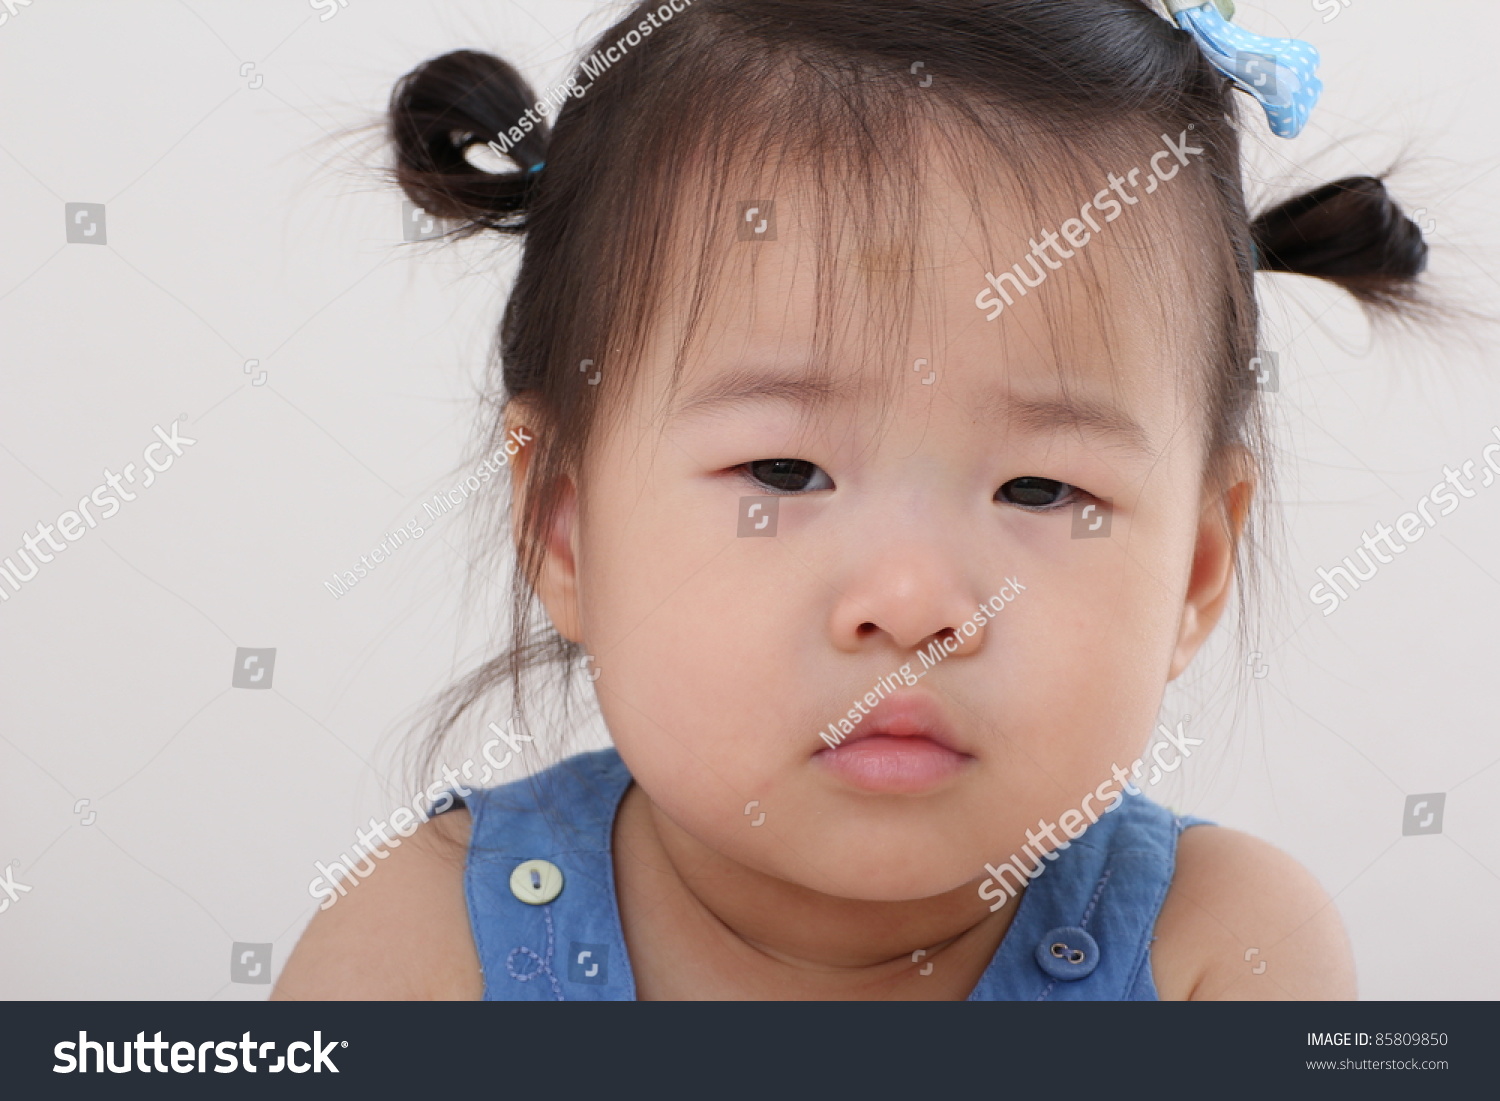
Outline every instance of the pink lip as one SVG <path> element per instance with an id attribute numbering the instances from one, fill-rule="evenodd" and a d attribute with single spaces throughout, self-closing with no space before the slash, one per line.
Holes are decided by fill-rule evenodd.
<path id="1" fill-rule="evenodd" d="M 813 758 L 843 782 L 864 792 L 885 794 L 917 794 L 934 789 L 962 771 L 974 757 L 960 750 L 937 702 L 924 693 L 903 693 L 883 699 L 837 747 L 823 746 Z"/>

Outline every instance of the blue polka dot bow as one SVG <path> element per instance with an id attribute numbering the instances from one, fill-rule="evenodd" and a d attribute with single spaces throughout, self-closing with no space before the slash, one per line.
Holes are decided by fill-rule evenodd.
<path id="1" fill-rule="evenodd" d="M 1261 36 L 1234 26 L 1228 21 L 1235 9 L 1232 0 L 1167 0 L 1169 8 L 1179 26 L 1193 36 L 1212 65 L 1231 79 L 1238 87 L 1254 96 L 1264 107 L 1273 133 L 1284 138 L 1294 138 L 1302 131 L 1324 87 L 1316 72 L 1320 58 L 1316 48 L 1301 40 Z"/>

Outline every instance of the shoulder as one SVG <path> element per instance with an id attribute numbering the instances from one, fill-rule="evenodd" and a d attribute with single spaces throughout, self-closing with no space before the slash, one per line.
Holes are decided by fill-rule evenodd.
<path id="1" fill-rule="evenodd" d="M 327 909 L 318 912 L 304 932 L 272 992 L 272 1000 L 478 1000 L 484 995 L 480 965 L 470 930 L 464 886 L 465 865 L 471 822 L 468 811 L 457 807 L 424 823 L 413 835 L 387 851 L 374 870 Z"/>
<path id="2" fill-rule="evenodd" d="M 1153 973 L 1161 998 L 1177 1000 L 1336 1000 L 1356 998 L 1353 958 L 1343 925 L 1327 892 L 1301 864 L 1269 843 L 1231 829 L 1205 825 L 1185 829 L 1178 839 L 1176 869 L 1158 920 L 1152 954 Z"/>

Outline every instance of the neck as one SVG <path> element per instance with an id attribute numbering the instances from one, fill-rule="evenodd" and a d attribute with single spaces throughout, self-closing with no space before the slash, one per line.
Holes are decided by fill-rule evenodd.
<path id="1" fill-rule="evenodd" d="M 615 861 L 621 912 L 640 998 L 964 998 L 973 989 L 1007 929 L 1020 897 L 991 914 L 971 883 L 925 900 L 871 901 L 831 896 L 743 865 L 702 844 L 673 823 L 634 784 L 625 796 L 615 828 Z"/>

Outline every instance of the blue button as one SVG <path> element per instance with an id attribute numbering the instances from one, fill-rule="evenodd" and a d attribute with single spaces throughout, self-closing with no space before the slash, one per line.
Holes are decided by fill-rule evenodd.
<path id="1" fill-rule="evenodd" d="M 1085 978 L 1094 971 L 1100 960 L 1099 946 L 1090 934 L 1078 927 L 1058 927 L 1049 931 L 1036 947 L 1035 958 L 1040 968 L 1052 979 L 1064 981 L 1073 981 Z"/>

